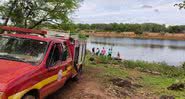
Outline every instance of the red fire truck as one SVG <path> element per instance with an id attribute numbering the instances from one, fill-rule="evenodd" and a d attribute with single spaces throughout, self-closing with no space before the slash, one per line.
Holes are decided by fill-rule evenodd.
<path id="1" fill-rule="evenodd" d="M 2 34 L 0 34 L 0 99 L 42 99 L 48 95 L 54 92 L 63 86 L 67 80 L 71 78 L 76 79 L 81 72 L 85 57 L 86 44 L 85 41 L 81 41 L 70 37 L 67 38 L 62 36 L 54 37 L 47 37 L 47 31 L 44 31 L 29 29 L 20 28 L 16 27 L 0 26 Z"/>

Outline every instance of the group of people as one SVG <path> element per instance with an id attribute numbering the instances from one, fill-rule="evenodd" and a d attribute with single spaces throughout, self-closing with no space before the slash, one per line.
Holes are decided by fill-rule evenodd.
<path id="1" fill-rule="evenodd" d="M 107 51 L 103 46 L 103 50 L 102 48 L 101 52 L 99 48 L 95 48 L 97 49 L 95 50 L 94 46 L 92 49 L 92 54 L 95 55 L 96 53 L 97 57 L 99 55 L 106 56 L 107 55 L 111 57 L 112 57 L 112 49 L 110 49 Z"/>
<path id="2" fill-rule="evenodd" d="M 112 48 L 110 48 L 107 50 L 103 47 L 100 52 L 100 48 L 96 48 L 96 50 L 94 46 L 92 49 L 92 54 L 95 55 L 99 56 L 99 55 L 103 56 L 107 56 L 112 57 L 112 52 L 113 54 Z M 118 51 L 117 55 L 117 58 L 120 58 L 120 53 Z"/>

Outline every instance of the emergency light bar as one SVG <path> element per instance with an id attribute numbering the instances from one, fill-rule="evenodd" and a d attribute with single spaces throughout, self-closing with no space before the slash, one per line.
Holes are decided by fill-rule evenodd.
<path id="1" fill-rule="evenodd" d="M 29 29 L 16 27 L 4 26 L 0 26 L 0 30 L 1 29 L 5 31 L 9 31 L 21 33 L 29 34 L 33 34 L 46 35 L 47 33 L 47 31 L 39 30 Z"/>

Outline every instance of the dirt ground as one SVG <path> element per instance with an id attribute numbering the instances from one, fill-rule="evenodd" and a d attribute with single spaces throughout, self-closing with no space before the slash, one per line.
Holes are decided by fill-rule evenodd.
<path id="1" fill-rule="evenodd" d="M 123 37 L 130 38 L 134 38 L 149 39 L 159 39 L 174 40 L 185 40 L 185 34 L 183 33 L 173 33 L 175 34 L 168 33 L 164 34 L 160 33 L 153 33 L 147 32 L 149 33 L 143 33 L 142 35 L 138 35 L 133 32 L 119 32 L 121 33 L 113 32 L 82 32 L 83 34 L 92 36 L 101 37 L 112 37 L 125 38 Z"/>
<path id="2" fill-rule="evenodd" d="M 74 81 L 70 80 L 66 83 L 64 87 L 59 90 L 46 98 L 47 99 L 119 99 L 116 96 L 108 94 L 100 83 L 94 78 L 93 79 L 93 74 L 90 73 L 96 73 L 92 71 L 96 71 L 97 70 L 89 71 L 88 71 L 88 73 L 86 73 L 86 72 L 82 74 L 79 81 Z"/>
<path id="3" fill-rule="evenodd" d="M 111 84 L 105 87 L 104 83 L 102 83 L 102 79 L 94 75 L 97 73 L 101 72 L 103 71 L 99 68 L 86 68 L 80 78 L 79 81 L 74 81 L 70 80 L 67 82 L 66 83 L 63 88 L 60 89 L 56 92 L 48 96 L 46 99 L 158 99 L 153 96 L 152 96 L 149 98 L 149 96 L 144 94 L 136 93 L 132 90 L 136 89 L 132 87 L 139 87 L 139 85 L 133 85 L 129 82 L 126 80 L 120 80 L 113 79 L 113 81 L 119 81 L 117 82 L 113 82 L 114 85 L 120 86 L 122 87 L 113 87 Z M 165 97 L 164 99 L 166 99 Z"/>

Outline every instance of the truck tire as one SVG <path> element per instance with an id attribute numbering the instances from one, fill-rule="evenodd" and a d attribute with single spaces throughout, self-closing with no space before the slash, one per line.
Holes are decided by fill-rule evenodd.
<path id="1" fill-rule="evenodd" d="M 81 75 L 83 71 L 83 65 L 80 65 L 80 67 L 78 71 L 78 75 L 79 73 Z"/>
<path id="2" fill-rule="evenodd" d="M 78 71 L 78 74 L 74 77 L 71 79 L 74 81 L 79 81 L 80 79 L 81 74 L 82 75 L 83 68 L 82 67 L 84 66 L 80 65 L 80 68 L 76 71 Z"/>

